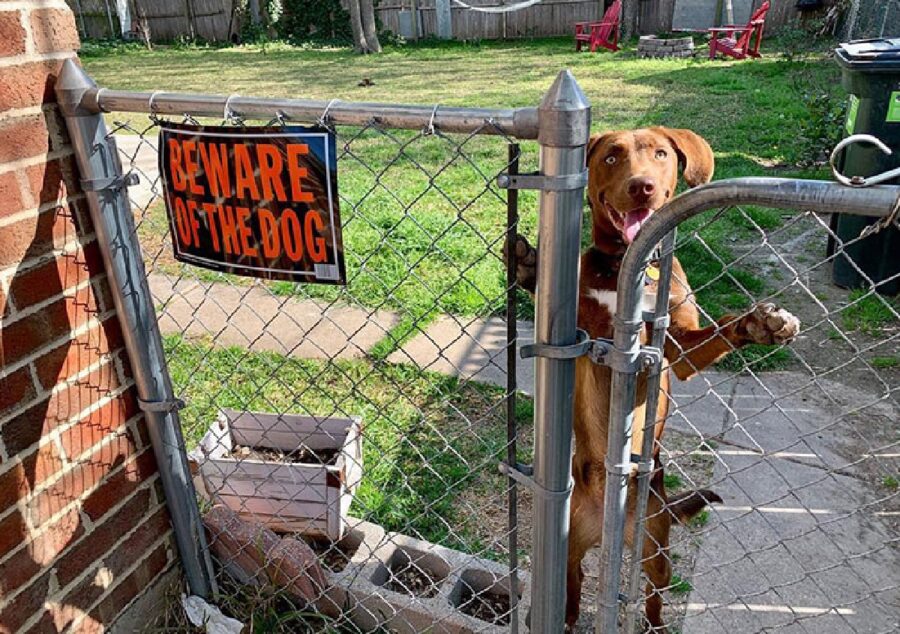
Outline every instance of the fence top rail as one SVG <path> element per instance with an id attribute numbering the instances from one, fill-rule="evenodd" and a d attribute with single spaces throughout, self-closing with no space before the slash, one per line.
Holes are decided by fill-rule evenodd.
<path id="1" fill-rule="evenodd" d="M 643 281 L 635 272 L 643 270 L 657 244 L 682 222 L 705 211 L 746 204 L 803 212 L 851 214 L 883 218 L 895 213 L 900 201 L 900 186 L 884 185 L 863 188 L 846 186 L 836 182 L 812 180 L 758 177 L 745 177 L 712 182 L 681 194 L 664 206 L 649 219 L 627 251 L 620 269 L 618 281 L 618 319 L 622 324 L 632 319 L 632 315 L 626 314 L 631 310 L 639 310 Z M 620 331 L 624 333 L 626 329 L 617 329 L 617 338 Z"/>
<path id="2" fill-rule="evenodd" d="M 93 87 L 84 92 L 80 105 L 82 109 L 91 112 L 130 112 L 165 115 L 210 116 L 224 118 L 229 116 L 247 119 L 271 119 L 277 115 L 292 123 L 320 123 L 325 117 L 332 124 L 364 126 L 376 122 L 385 127 L 405 129 L 428 129 L 432 127 L 444 132 L 506 135 L 524 140 L 538 139 L 538 109 L 533 107 L 501 109 L 353 102 L 338 100 L 314 100 L 177 93 L 171 92 L 132 92 Z"/>

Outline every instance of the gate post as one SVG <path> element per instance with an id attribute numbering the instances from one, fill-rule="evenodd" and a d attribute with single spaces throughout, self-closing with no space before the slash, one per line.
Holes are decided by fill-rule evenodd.
<path id="1" fill-rule="evenodd" d="M 576 344 L 578 271 L 584 186 L 583 177 L 590 130 L 590 104 L 571 73 L 567 70 L 560 73 L 540 104 L 538 111 L 541 174 L 545 182 L 540 194 L 539 215 L 539 249 L 535 317 L 535 344 L 554 347 Z M 533 478 L 536 484 L 534 503 L 532 609 L 531 632 L 545 634 L 556 634 L 563 630 L 566 596 L 566 573 L 571 475 L 575 360 L 537 356 L 535 362 L 535 388 L 534 415 L 535 437 Z M 562 182 L 567 178 L 577 184 L 552 186 L 550 180 Z"/>
<path id="2" fill-rule="evenodd" d="M 67 124 L 98 245 L 108 276 L 116 311 L 124 322 L 123 338 L 133 369 L 135 384 L 156 459 L 181 561 L 192 594 L 207 598 L 212 594 L 213 577 L 192 479 L 189 470 L 174 397 L 164 355 L 153 303 L 150 295 L 119 159 L 99 110 L 82 103 L 84 93 L 97 86 L 84 71 L 70 59 L 64 63 L 56 85 L 58 102 Z"/>

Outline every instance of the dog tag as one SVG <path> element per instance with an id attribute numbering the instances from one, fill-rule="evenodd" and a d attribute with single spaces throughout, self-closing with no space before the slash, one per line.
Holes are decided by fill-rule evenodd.
<path id="1" fill-rule="evenodd" d="M 660 272 L 658 267 L 649 264 L 645 270 L 645 276 L 653 282 L 657 282 L 660 276 Z"/>

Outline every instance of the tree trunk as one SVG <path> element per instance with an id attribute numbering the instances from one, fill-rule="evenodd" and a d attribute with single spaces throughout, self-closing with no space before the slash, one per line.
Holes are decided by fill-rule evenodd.
<path id="1" fill-rule="evenodd" d="M 354 47 L 357 52 L 363 54 L 370 52 L 366 40 L 363 30 L 359 0 L 349 0 L 349 11 L 354 43 Z"/>
<path id="2" fill-rule="evenodd" d="M 249 0 L 248 5 L 249 12 L 250 16 L 250 20 L 252 25 L 259 25 L 261 20 L 260 11 L 260 5 L 259 0 Z"/>
<path id="3" fill-rule="evenodd" d="M 374 10 L 373 0 L 359 0 L 363 31 L 368 48 L 370 52 L 378 53 L 382 52 L 382 48 L 378 39 Z"/>

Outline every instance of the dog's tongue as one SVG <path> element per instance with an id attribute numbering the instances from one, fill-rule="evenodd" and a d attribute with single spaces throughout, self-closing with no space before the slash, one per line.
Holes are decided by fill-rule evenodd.
<path id="1" fill-rule="evenodd" d="M 632 243 L 640 230 L 643 224 L 652 213 L 649 209 L 644 208 L 626 213 L 624 220 L 624 236 L 627 243 Z"/>

